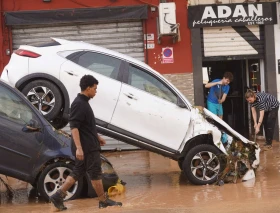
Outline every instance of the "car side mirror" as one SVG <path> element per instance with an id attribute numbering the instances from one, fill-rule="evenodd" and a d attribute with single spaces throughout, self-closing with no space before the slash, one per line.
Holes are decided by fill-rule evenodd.
<path id="1" fill-rule="evenodd" d="M 185 103 L 178 97 L 177 102 L 177 106 L 179 106 L 181 108 L 187 108 Z"/>
<path id="2" fill-rule="evenodd" d="M 38 122 L 32 119 L 31 119 L 27 124 L 26 123 L 22 129 L 23 132 L 28 132 L 26 133 L 31 132 L 40 132 L 41 130 L 40 125 L 39 127 Z"/>

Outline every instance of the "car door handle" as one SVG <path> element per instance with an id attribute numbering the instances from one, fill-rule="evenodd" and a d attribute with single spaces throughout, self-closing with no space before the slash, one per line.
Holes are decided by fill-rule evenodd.
<path id="1" fill-rule="evenodd" d="M 124 95 L 131 99 L 136 100 L 137 100 L 136 96 L 135 98 L 134 95 L 130 93 L 126 94 L 128 93 L 123 93 Z"/>
<path id="2" fill-rule="evenodd" d="M 79 76 L 73 71 L 65 71 L 66 73 L 72 76 Z"/>

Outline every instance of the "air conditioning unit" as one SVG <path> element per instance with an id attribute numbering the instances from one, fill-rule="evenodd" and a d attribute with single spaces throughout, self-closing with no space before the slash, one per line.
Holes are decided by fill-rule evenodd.
<path id="1" fill-rule="evenodd" d="M 178 27 L 176 23 L 176 6 L 174 2 L 169 2 L 171 3 L 160 3 L 159 6 L 159 26 L 160 34 L 163 35 L 172 35 L 177 34 L 177 29 Z"/>

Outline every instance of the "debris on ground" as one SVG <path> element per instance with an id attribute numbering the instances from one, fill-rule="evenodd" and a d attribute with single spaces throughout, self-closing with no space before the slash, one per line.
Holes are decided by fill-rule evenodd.
<path id="1" fill-rule="evenodd" d="M 1 176 L 0 178 L 0 190 L 1 188 L 0 192 L 2 193 L 2 192 L 6 194 L 6 197 L 7 195 L 10 199 L 14 194 L 14 191 L 2 178 Z M 4 187 L 4 188 L 2 187 L 3 185 Z"/>
<path id="2" fill-rule="evenodd" d="M 108 188 L 108 194 L 110 197 L 113 196 L 121 194 L 124 192 L 125 192 L 125 187 L 126 183 L 119 179 L 117 183 L 115 183 L 117 184 Z"/>
<path id="3" fill-rule="evenodd" d="M 212 119 L 212 118 L 205 114 L 204 107 L 198 106 L 194 107 L 198 110 L 200 115 L 210 123 L 211 123 L 218 127 L 221 133 L 220 142 L 216 144 L 218 147 L 223 146 L 225 151 L 225 153 L 219 156 L 223 172 L 218 176 L 216 183 L 218 185 L 222 185 L 225 183 L 236 183 L 238 179 L 243 177 L 247 171 L 256 169 L 251 166 L 256 159 L 255 153 L 259 146 L 255 143 L 245 143 L 232 134 L 229 130 L 222 125 L 220 125 L 217 121 Z"/>
<path id="4" fill-rule="evenodd" d="M 218 186 L 221 180 L 225 183 L 236 183 L 238 179 L 243 177 L 249 169 L 253 169 L 250 166 L 255 159 L 255 146 L 251 144 L 246 144 L 241 141 L 232 140 L 234 141 L 227 147 L 227 151 L 228 155 L 224 154 L 220 156 L 221 160 L 221 162 L 224 162 L 224 167 L 225 167 L 223 171 L 219 176 L 217 182 Z"/>

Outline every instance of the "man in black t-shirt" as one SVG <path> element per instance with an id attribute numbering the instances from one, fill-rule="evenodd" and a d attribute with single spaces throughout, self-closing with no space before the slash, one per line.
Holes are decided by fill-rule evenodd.
<path id="1" fill-rule="evenodd" d="M 98 135 L 96 127 L 95 117 L 91 107 L 90 108 L 89 100 L 95 96 L 97 88 L 98 82 L 92 75 L 84 75 L 80 81 L 81 93 L 77 96 L 71 105 L 71 112 L 69 121 L 72 135 L 72 140 L 71 149 L 73 154 L 76 158 L 75 161 L 75 165 L 71 174 L 67 178 L 65 182 L 59 190 L 54 195 L 49 198 L 57 209 L 62 210 L 68 209 L 64 206 L 63 201 L 67 194 L 67 190 L 71 188 L 77 180 L 84 176 L 86 172 L 89 174 L 93 188 L 94 188 L 99 200 L 99 208 L 105 208 L 108 206 L 121 206 L 122 203 L 110 200 L 104 192 L 102 180 L 102 176 L 100 152 L 100 145 L 102 146 L 106 144 L 105 140 Z"/>

